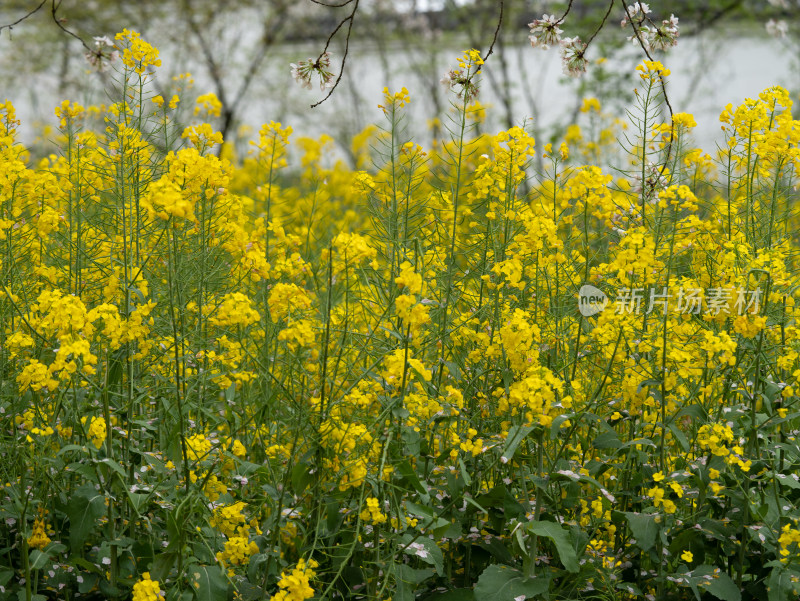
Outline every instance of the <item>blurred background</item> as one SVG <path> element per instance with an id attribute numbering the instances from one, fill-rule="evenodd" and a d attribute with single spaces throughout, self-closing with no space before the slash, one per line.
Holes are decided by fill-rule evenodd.
<path id="1" fill-rule="evenodd" d="M 410 89 L 412 101 L 408 124 L 418 142 L 426 145 L 437 133 L 453 96 L 439 81 L 465 48 L 488 49 L 498 25 L 500 0 L 361 0 L 353 18 L 344 75 L 333 96 L 316 108 L 310 108 L 328 92 L 304 89 L 292 80 L 290 63 L 318 57 L 331 33 L 343 24 L 330 43 L 333 70 L 339 74 L 354 2 L 335 1 L 328 7 L 310 0 L 168 0 L 63 0 L 54 10 L 50 0 L 45 0 L 40 9 L 11 28 L 0 30 L 0 99 L 12 100 L 23 123 L 19 134 L 35 155 L 49 152 L 54 105 L 67 98 L 85 105 L 106 103 L 115 70 L 99 72 L 86 60 L 83 42 L 93 48 L 93 36 L 112 36 L 124 28 L 135 30 L 161 51 L 162 64 L 153 93 L 170 94 L 180 74 L 191 73 L 193 88 L 181 96 L 193 104 L 195 96 L 213 91 L 225 106 L 216 126 L 241 148 L 263 122 L 280 121 L 302 135 L 328 134 L 339 142 L 342 155 L 349 156 L 349 140 L 370 123 L 381 121 L 382 87 Z M 786 86 L 797 101 L 800 81 L 800 0 L 684 0 L 652 4 L 656 24 L 674 14 L 681 20 L 678 46 L 655 57 L 672 70 L 668 89 L 674 112 L 693 112 L 698 123 L 694 142 L 710 152 L 720 135 L 719 114 L 727 103 L 735 105 L 772 85 Z M 589 72 L 579 80 L 563 77 L 558 49 L 543 50 L 530 48 L 528 23 L 545 13 L 562 15 L 567 3 L 530 0 L 505 0 L 503 18 L 494 52 L 483 70 L 479 100 L 490 109 L 484 128 L 492 132 L 523 123 L 541 143 L 560 140 L 567 125 L 577 117 L 584 98 L 597 97 L 604 111 L 623 118 L 636 86 L 634 67 L 645 57 L 620 26 L 623 5 L 615 6 L 589 51 Z M 565 36 L 588 39 L 603 21 L 608 2 L 576 1 L 563 27 Z M 4 0 L 0 9 L 0 26 L 9 26 L 39 6 L 39 0 Z"/>

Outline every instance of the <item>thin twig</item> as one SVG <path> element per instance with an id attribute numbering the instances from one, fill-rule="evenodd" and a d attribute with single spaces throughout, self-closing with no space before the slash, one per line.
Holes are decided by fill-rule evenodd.
<path id="1" fill-rule="evenodd" d="M 358 9 L 360 0 L 352 0 L 354 3 L 353 9 L 348 17 L 346 17 L 340 22 L 327 39 L 324 49 L 317 59 L 318 63 L 326 53 L 331 42 L 336 33 L 342 28 L 345 23 L 348 23 L 348 27 L 345 42 L 345 46 L 338 76 L 336 80 L 326 96 L 319 101 L 311 105 L 312 109 L 320 105 L 330 97 L 338 86 L 342 79 L 349 51 L 349 44 L 355 15 Z"/>
<path id="2" fill-rule="evenodd" d="M 497 25 L 495 30 L 493 40 L 485 56 L 481 59 L 485 62 L 492 53 L 496 42 L 497 42 L 499 33 L 503 22 L 504 6 L 503 0 L 500 0 L 500 12 Z"/>
<path id="3" fill-rule="evenodd" d="M 313 3 L 328 8 L 341 8 L 350 4 L 356 0 L 346 0 L 343 2 L 338 4 L 322 2 L 321 0 L 309 0 Z"/>
<path id="4" fill-rule="evenodd" d="M 675 131 L 673 117 L 674 113 L 667 92 L 665 79 L 660 73 L 658 74 L 664 100 L 668 108 L 670 117 L 670 131 L 669 140 L 667 148 L 667 153 L 658 176 L 663 176 L 669 162 L 672 150 Z M 642 38 L 640 31 L 632 18 L 630 22 L 637 40 L 646 56 L 650 61 L 654 60 Z M 626 15 L 631 15 L 625 0 L 620 0 L 623 6 Z M 641 183 L 644 187 L 644 182 Z"/>
<path id="5" fill-rule="evenodd" d="M 73 32 L 64 27 L 60 21 L 57 17 L 57 12 L 60 7 L 61 0 L 56 4 L 56 0 L 52 0 L 51 7 L 51 12 L 52 18 L 55 24 L 65 33 L 79 41 L 84 48 L 90 53 L 92 53 L 95 51 L 87 45 L 82 38 Z"/>
<path id="6" fill-rule="evenodd" d="M 612 10 L 616 0 L 611 0 L 608 9 L 599 26 L 591 36 L 586 43 L 586 49 L 588 47 L 605 25 Z"/>
<path id="7" fill-rule="evenodd" d="M 573 0 L 569 0 L 568 6 L 563 14 L 556 22 L 556 24 L 561 24 L 571 11 L 573 4 Z"/>
<path id="8" fill-rule="evenodd" d="M 46 4 L 47 0 L 42 0 L 42 2 L 34 9 L 13 23 L 6 25 L 0 26 L 0 34 L 2 30 L 8 28 L 10 31 L 15 26 L 27 19 L 37 12 Z"/>

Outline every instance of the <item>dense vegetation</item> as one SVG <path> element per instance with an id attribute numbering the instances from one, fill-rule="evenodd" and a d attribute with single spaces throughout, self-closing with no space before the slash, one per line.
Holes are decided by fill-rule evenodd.
<path id="1" fill-rule="evenodd" d="M 351 139 L 355 168 L 337 159 L 329 138 L 292 140 L 290 126 L 265 123 L 245 156 L 235 156 L 214 126 L 224 109 L 212 93 L 193 98 L 184 77 L 153 90 L 158 51 L 127 29 L 115 40 L 122 57 L 109 106 L 58 105 L 59 151 L 33 165 L 15 137 L 15 107 L 4 103 L 0 128 L 0 465 L 0 599 L 276 599 L 465 600 L 693 598 L 795 599 L 800 575 L 799 389 L 797 182 L 800 132 L 787 91 L 776 87 L 721 113 L 725 141 L 713 155 L 691 145 L 692 116 L 665 110 L 661 83 L 670 73 L 659 61 L 637 66 L 636 106 L 625 121 L 604 114 L 599 101 L 589 99 L 559 147 L 540 147 L 522 126 L 490 135 L 476 133 L 486 110 L 456 84 L 444 137 L 424 149 L 404 134 L 409 91 L 383 91 L 384 122 Z M 474 49 L 458 59 L 461 78 L 471 85 L 483 59 Z"/>

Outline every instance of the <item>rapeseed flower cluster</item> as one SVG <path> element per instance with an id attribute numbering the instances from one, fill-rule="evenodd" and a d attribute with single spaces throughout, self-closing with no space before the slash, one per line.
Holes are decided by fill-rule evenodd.
<path id="1" fill-rule="evenodd" d="M 289 575 L 282 571 L 278 585 L 280 589 L 272 598 L 278 601 L 303 601 L 314 596 L 314 591 L 309 582 L 317 574 L 313 571 L 319 565 L 314 559 L 307 562 L 301 557 L 294 568 Z"/>
<path id="2" fill-rule="evenodd" d="M 160 587 L 160 583 L 156 580 L 152 580 L 149 572 L 142 573 L 142 578 L 133 585 L 133 601 L 162 601 L 165 599 L 164 594 Z"/>

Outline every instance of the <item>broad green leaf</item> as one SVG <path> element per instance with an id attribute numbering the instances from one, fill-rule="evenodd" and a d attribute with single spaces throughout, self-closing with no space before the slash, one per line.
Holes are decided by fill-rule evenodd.
<path id="1" fill-rule="evenodd" d="M 458 457 L 458 460 L 462 477 L 466 486 L 471 486 L 471 477 L 461 457 Z"/>
<path id="2" fill-rule="evenodd" d="M 636 598 L 644 598 L 643 594 L 639 588 L 632 584 L 627 582 L 622 582 L 617 584 L 616 584 L 615 588 L 618 590 L 624 591 Z"/>
<path id="3" fill-rule="evenodd" d="M 69 536 L 71 549 L 77 553 L 83 546 L 89 534 L 105 510 L 104 496 L 94 488 L 92 484 L 87 483 L 76 490 L 67 506 L 67 514 L 70 520 Z"/>
<path id="4" fill-rule="evenodd" d="M 612 430 L 609 430 L 598 435 L 593 441 L 592 446 L 599 449 L 616 449 L 621 448 L 622 444 L 616 432 Z"/>
<path id="5" fill-rule="evenodd" d="M 768 601 L 786 601 L 789 593 L 793 585 L 791 581 L 791 576 L 782 564 L 774 565 L 767 582 L 768 597 Z"/>
<path id="6" fill-rule="evenodd" d="M 568 420 L 574 418 L 576 414 L 572 413 L 557 416 L 553 421 L 550 427 L 550 438 L 553 440 L 557 438 L 563 424 Z"/>
<path id="7" fill-rule="evenodd" d="M 719 570 L 714 573 L 710 574 L 710 578 L 700 585 L 716 597 L 724 601 L 741 601 L 741 592 L 732 579 L 724 572 Z"/>
<path id="8" fill-rule="evenodd" d="M 126 493 L 132 508 L 133 508 L 137 515 L 141 515 L 142 510 L 145 508 L 151 496 L 150 494 L 131 492 L 126 489 Z"/>
<path id="9" fill-rule="evenodd" d="M 445 528 L 450 526 L 450 521 L 442 517 L 436 515 L 436 511 L 431 508 L 427 507 L 411 502 L 406 502 L 406 508 L 407 512 L 425 519 L 426 527 L 433 529 Z"/>
<path id="10" fill-rule="evenodd" d="M 43 552 L 38 549 L 35 549 L 31 551 L 29 559 L 31 569 L 41 569 L 47 565 L 51 560 L 49 554 Z"/>
<path id="11" fill-rule="evenodd" d="M 507 566 L 494 564 L 487 567 L 481 575 L 474 589 L 475 600 L 486 601 L 514 601 L 520 597 L 529 598 L 541 596 L 549 590 L 549 580 L 545 578 L 524 578 L 521 572 Z"/>
<path id="12" fill-rule="evenodd" d="M 241 601 L 260 601 L 266 598 L 264 590 L 246 580 L 242 580 L 237 586 L 238 599 Z"/>
<path id="13" fill-rule="evenodd" d="M 292 486 L 295 493 L 299 495 L 311 484 L 314 478 L 309 465 L 303 462 L 299 462 L 293 467 L 291 476 Z"/>
<path id="14" fill-rule="evenodd" d="M 517 425 L 510 428 L 508 435 L 503 448 L 501 459 L 504 463 L 511 460 L 519 445 L 528 435 L 534 428 L 534 426 L 521 426 Z"/>
<path id="15" fill-rule="evenodd" d="M 670 431 L 679 443 L 683 451 L 686 452 L 690 449 L 690 444 L 688 440 L 685 435 L 674 422 L 673 422 L 668 425 Z"/>
<path id="16" fill-rule="evenodd" d="M 639 445 L 643 446 L 656 447 L 655 443 L 651 440 L 647 438 L 638 438 L 627 442 L 623 444 L 621 448 L 625 448 Z"/>
<path id="17" fill-rule="evenodd" d="M 127 477 L 125 470 L 116 462 L 111 459 L 107 458 L 103 458 L 99 460 L 98 459 L 98 463 L 106 465 L 114 471 L 125 481 Z"/>
<path id="18" fill-rule="evenodd" d="M 428 490 L 426 486 L 421 482 L 416 473 L 407 459 L 405 459 L 397 465 L 397 470 L 403 478 L 407 480 L 416 491 L 427 498 Z"/>
<path id="19" fill-rule="evenodd" d="M 776 480 L 782 485 L 791 488 L 796 489 L 800 489 L 800 482 L 797 478 L 797 474 L 781 474 L 779 473 L 775 475 Z"/>
<path id="20" fill-rule="evenodd" d="M 81 582 L 78 583 L 78 590 L 81 594 L 85 594 L 89 592 L 95 588 L 99 579 L 98 574 L 84 573 L 81 576 Z"/>
<path id="21" fill-rule="evenodd" d="M 228 583 L 226 578 L 219 566 L 203 566 L 195 564 L 188 569 L 190 583 L 194 591 L 196 601 L 227 601 L 228 597 Z"/>
<path id="22" fill-rule="evenodd" d="M 459 588 L 461 589 L 454 589 L 441 593 L 433 593 L 432 595 L 425 597 L 426 601 L 475 601 L 475 597 L 473 589 Z"/>
<path id="23" fill-rule="evenodd" d="M 570 572 L 579 572 L 579 566 L 576 552 L 570 541 L 569 534 L 561 525 L 554 522 L 545 521 L 531 522 L 526 525 L 527 530 L 532 534 L 552 539 L 561 561 L 565 568 Z"/>
<path id="24" fill-rule="evenodd" d="M 173 567 L 177 560 L 178 556 L 178 552 L 164 552 L 155 556 L 150 567 L 149 571 L 153 580 L 164 581 L 167 579 Z"/>
<path id="25" fill-rule="evenodd" d="M 489 541 L 488 543 L 480 539 L 474 544 L 490 553 L 498 561 L 506 563 L 514 563 L 514 557 L 509 550 L 509 548 L 498 539 L 493 537 Z"/>
<path id="26" fill-rule="evenodd" d="M 401 564 L 396 564 L 397 573 L 395 578 L 396 586 L 395 592 L 392 598 L 395 601 L 415 601 L 416 596 L 415 591 L 419 584 L 434 574 L 434 570 L 430 569 L 414 569 L 407 565 Z"/>
<path id="27" fill-rule="evenodd" d="M 74 451 L 78 451 L 85 454 L 85 447 L 81 445 L 73 444 L 69 444 L 71 445 L 66 445 L 60 448 L 56 455 L 58 457 L 68 452 Z"/>
<path id="28" fill-rule="evenodd" d="M 632 534 L 636 540 L 636 545 L 644 551 L 648 550 L 655 544 L 655 540 L 658 530 L 658 526 L 653 515 L 649 514 L 630 512 L 624 512 L 630 526 Z"/>
<path id="29" fill-rule="evenodd" d="M 406 535 L 401 538 L 401 543 L 400 547 L 406 555 L 419 558 L 426 563 L 433 565 L 438 575 L 443 575 L 443 556 L 441 550 L 434 541 L 427 537 L 421 536 L 415 539 L 410 535 Z"/>
<path id="30" fill-rule="evenodd" d="M 267 562 L 268 558 L 266 554 L 259 553 L 251 556 L 247 566 L 247 576 L 251 582 L 257 582 L 259 578 L 263 578 L 264 573 L 263 570 L 264 566 Z M 273 574 L 276 570 L 275 565 L 273 564 L 270 570 Z"/>

